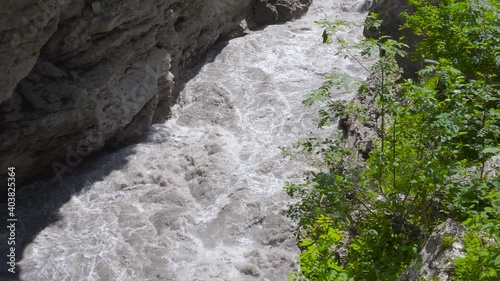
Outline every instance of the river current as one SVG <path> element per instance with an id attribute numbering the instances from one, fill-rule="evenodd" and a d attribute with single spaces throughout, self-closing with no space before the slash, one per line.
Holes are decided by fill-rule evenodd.
<path id="1" fill-rule="evenodd" d="M 325 18 L 346 20 L 352 23 L 339 34 L 352 43 L 361 36 L 365 13 L 363 8 L 367 1 L 353 0 L 315 0 L 307 14 L 299 20 L 280 25 L 273 25 L 229 41 L 223 48 L 214 48 L 181 93 L 180 102 L 173 108 L 172 118 L 163 124 L 154 125 L 146 139 L 139 143 L 94 159 L 65 178 L 62 187 L 54 188 L 55 182 L 36 183 L 26 187 L 20 195 L 19 217 L 26 217 L 19 230 L 35 226 L 41 217 L 50 222 L 41 225 L 25 246 L 19 266 L 21 280 L 31 281 L 70 280 L 131 280 L 213 281 L 256 280 L 285 281 L 288 272 L 295 270 L 299 252 L 292 231 L 292 224 L 279 214 L 289 200 L 282 190 L 285 181 L 299 180 L 309 167 L 304 162 L 284 159 L 278 147 L 290 145 L 317 127 L 317 107 L 306 108 L 301 104 L 304 97 L 322 84 L 324 74 L 334 71 L 346 72 L 353 81 L 363 80 L 369 74 L 352 60 L 337 53 L 338 44 L 322 44 L 323 28 L 313 22 Z M 35 208 L 39 216 L 26 215 Z"/>

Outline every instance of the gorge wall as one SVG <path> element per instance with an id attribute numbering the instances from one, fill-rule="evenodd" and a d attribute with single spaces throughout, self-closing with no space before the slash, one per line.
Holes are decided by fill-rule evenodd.
<path id="1" fill-rule="evenodd" d="M 168 118 L 170 106 L 174 104 L 186 78 L 186 69 L 192 66 L 219 38 L 226 39 L 244 34 L 247 29 L 297 18 L 306 12 L 312 0 L 187 0 L 106 0 L 98 1 L 76 0 L 22 0 L 0 2 L 0 60 L 3 66 L 0 70 L 0 172 L 2 179 L 10 165 L 16 167 L 18 183 L 49 169 L 57 173 L 76 166 L 79 158 L 108 147 L 121 146 L 137 139 L 148 129 L 152 122 L 161 122 Z M 53 165 L 60 160 L 64 167 Z"/>
<path id="2" fill-rule="evenodd" d="M 370 7 L 369 12 L 377 14 L 378 19 L 381 21 L 381 25 L 378 30 L 376 28 L 369 26 L 366 21 L 363 35 L 368 38 L 377 38 L 380 36 L 388 36 L 395 40 L 397 40 L 409 46 L 403 50 L 407 52 L 407 57 L 396 57 L 398 64 L 403 68 L 403 76 L 407 78 L 416 78 L 416 72 L 423 68 L 422 61 L 415 54 L 417 44 L 423 39 L 416 35 L 408 28 L 399 29 L 401 26 L 405 24 L 405 20 L 401 15 L 402 12 L 413 13 L 414 9 L 409 3 L 408 0 L 382 0 L 380 1 L 375 1 Z"/>

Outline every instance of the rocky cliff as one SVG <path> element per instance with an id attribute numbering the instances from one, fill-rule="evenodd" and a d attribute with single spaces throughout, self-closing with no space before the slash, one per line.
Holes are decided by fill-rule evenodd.
<path id="1" fill-rule="evenodd" d="M 403 68 L 405 77 L 416 77 L 414 73 L 423 68 L 422 62 L 414 55 L 416 46 L 421 39 L 421 38 L 413 34 L 411 30 L 407 28 L 400 29 L 401 26 L 405 24 L 405 20 L 401 15 L 402 12 L 413 13 L 414 8 L 408 3 L 408 0 L 381 0 L 379 1 L 374 1 L 368 12 L 377 14 L 379 20 L 381 20 L 381 25 L 379 29 L 365 26 L 364 32 L 364 36 L 369 38 L 371 37 L 376 38 L 382 35 L 389 36 L 394 40 L 398 40 L 408 45 L 408 47 L 405 51 L 409 54 L 405 57 L 398 57 L 397 60 L 399 65 Z"/>
<path id="2" fill-rule="evenodd" d="M 53 175 L 63 173 L 77 166 L 83 157 L 108 146 L 115 147 L 134 141 L 144 133 L 153 122 L 160 122 L 168 118 L 170 108 L 175 102 L 185 79 L 186 69 L 193 65 L 219 38 L 229 38 L 243 34 L 247 29 L 266 24 L 278 23 L 299 17 L 307 10 L 311 0 L 120 0 L 91 1 L 87 0 L 20 0 L 0 2 L 0 62 L 2 62 L 0 88 L 0 175 L 4 175 L 10 165 L 16 167 L 18 182 L 48 170 Z"/>

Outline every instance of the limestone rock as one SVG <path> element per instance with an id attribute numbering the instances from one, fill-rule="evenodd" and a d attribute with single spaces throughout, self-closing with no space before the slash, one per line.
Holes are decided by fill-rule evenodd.
<path id="1" fill-rule="evenodd" d="M 152 122 L 163 122 L 169 115 L 171 106 L 175 104 L 186 77 L 186 69 L 196 64 L 201 56 L 220 38 L 226 39 L 245 34 L 248 28 L 291 20 L 306 12 L 311 0 L 146 0 L 142 1 L 132 0 L 18 0 L 0 2 L 0 61 L 2 65 L 0 87 L 0 178 L 4 177 L 9 165 L 17 168 L 19 183 L 32 176 L 45 172 L 50 176 L 57 174 L 54 164 L 59 163 L 72 170 L 78 161 L 70 161 L 107 147 L 116 147 L 138 139 L 148 128 Z"/>
<path id="2" fill-rule="evenodd" d="M 297 18 L 304 13 L 312 2 L 312 0 L 291 0 L 293 1 L 285 0 L 258 0 L 255 9 L 254 16 L 254 20 L 257 25 L 260 25 L 276 23 L 282 23 L 287 21 L 293 19 Z"/>
<path id="3" fill-rule="evenodd" d="M 19 1 L 2 1 L 0 4 L 0 60 L 2 64 L 0 86 L 0 104 L 11 96 L 14 89 L 18 82 L 28 74 L 36 62 L 41 48 L 57 29 L 57 25 L 59 18 L 60 8 L 64 3 L 64 1 L 50 0 L 35 1 L 27 0 Z"/>
<path id="4" fill-rule="evenodd" d="M 366 160 L 373 146 L 373 141 L 378 137 L 376 132 L 377 122 L 379 122 L 379 118 L 375 110 L 375 100 L 376 94 L 379 89 L 378 78 L 374 72 L 367 78 L 367 84 L 366 93 L 357 93 L 353 101 L 356 105 L 365 109 L 367 114 L 373 117 L 373 121 L 363 122 L 354 116 L 352 115 L 339 120 L 338 126 L 343 132 L 344 137 L 347 141 L 348 147 L 357 151 L 362 158 Z"/>
<path id="5" fill-rule="evenodd" d="M 458 257 L 463 257 L 465 254 L 461 240 L 466 229 L 460 224 L 449 219 L 439 226 L 436 231 L 431 234 L 420 254 L 420 260 L 415 262 L 403 272 L 403 273 L 398 279 L 398 281 L 411 281 L 432 280 L 451 281 L 452 279 L 451 273 L 454 267 L 453 261 Z M 450 245 L 446 245 L 443 241 L 443 237 L 453 238 L 454 242 Z"/>
<path id="6" fill-rule="evenodd" d="M 398 64 L 403 68 L 405 77 L 414 77 L 416 72 L 423 68 L 422 61 L 411 59 L 414 54 L 416 45 L 421 41 L 420 37 L 415 35 L 411 30 L 407 29 L 400 30 L 400 26 L 404 24 L 405 22 L 401 15 L 402 12 L 408 12 L 410 15 L 413 11 L 413 9 L 407 0 L 382 0 L 380 1 L 374 1 L 369 10 L 370 14 L 372 12 L 377 14 L 382 23 L 379 31 L 365 24 L 364 36 L 368 38 L 378 38 L 379 36 L 386 35 L 395 40 L 400 40 L 410 47 L 406 50 L 408 54 L 405 58 L 401 57 L 397 58 Z"/>
<path id="7" fill-rule="evenodd" d="M 92 9 L 95 14 L 100 14 L 102 11 L 102 7 L 100 2 L 96 1 L 94 2 L 92 2 Z"/>

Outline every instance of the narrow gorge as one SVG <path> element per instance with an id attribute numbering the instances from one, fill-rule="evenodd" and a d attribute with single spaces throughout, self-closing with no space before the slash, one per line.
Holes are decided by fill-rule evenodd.
<path id="1" fill-rule="evenodd" d="M 40 174 L 51 175 L 61 169 L 53 161 L 64 161 L 69 152 L 85 156 L 106 148 L 116 148 L 137 140 L 147 131 L 152 122 L 164 122 L 170 114 L 170 107 L 175 104 L 186 77 L 185 70 L 197 64 L 199 60 L 216 41 L 242 35 L 252 28 L 297 18 L 307 10 L 310 0 L 271 1 L 239 0 L 196 1 L 160 0 L 136 1 L 109 1 L 59 0 L 29 1 L 3 1 L 0 5 L 0 59 L 2 63 L 0 95 L 0 177 L 5 180 L 5 170 L 9 164 L 18 168 L 18 184 Z"/>
<path id="2" fill-rule="evenodd" d="M 282 190 L 284 182 L 299 179 L 308 167 L 304 162 L 284 159 L 278 147 L 290 145 L 305 134 L 333 134 L 335 129 L 317 130 L 317 107 L 305 108 L 302 103 L 305 96 L 322 84 L 324 75 L 333 71 L 347 73 L 351 83 L 365 79 L 370 74 L 353 60 L 338 54 L 336 44 L 322 44 L 323 28 L 314 22 L 325 18 L 346 20 L 352 24 L 342 32 L 346 39 L 355 41 L 361 36 L 370 1 L 350 0 L 251 1 L 247 0 L 193 1 L 40 1 L 39 5 L 26 0 L 2 2 L 1 11 L 16 11 L 8 16 L 0 15 L 2 40 L 0 58 L 3 64 L 0 94 L 0 154 L 2 174 L 11 166 L 16 167 L 19 182 L 32 179 L 41 173 L 47 175 L 43 180 L 26 184 L 16 193 L 17 237 L 17 272 L 12 280 L 40 281 L 53 280 L 156 280 L 188 281 L 256 280 L 285 281 L 288 273 L 295 270 L 299 252 L 290 222 L 280 214 L 289 199 Z M 4 265 L 8 245 L 2 242 L 0 249 Z M 2 265 L 0 273 L 7 278 L 12 277 Z M 0 241 L 7 241 L 8 233 L 0 232 Z M 32 24 L 31 35 L 22 22 Z M 339 94 L 339 100 L 353 97 Z"/>

